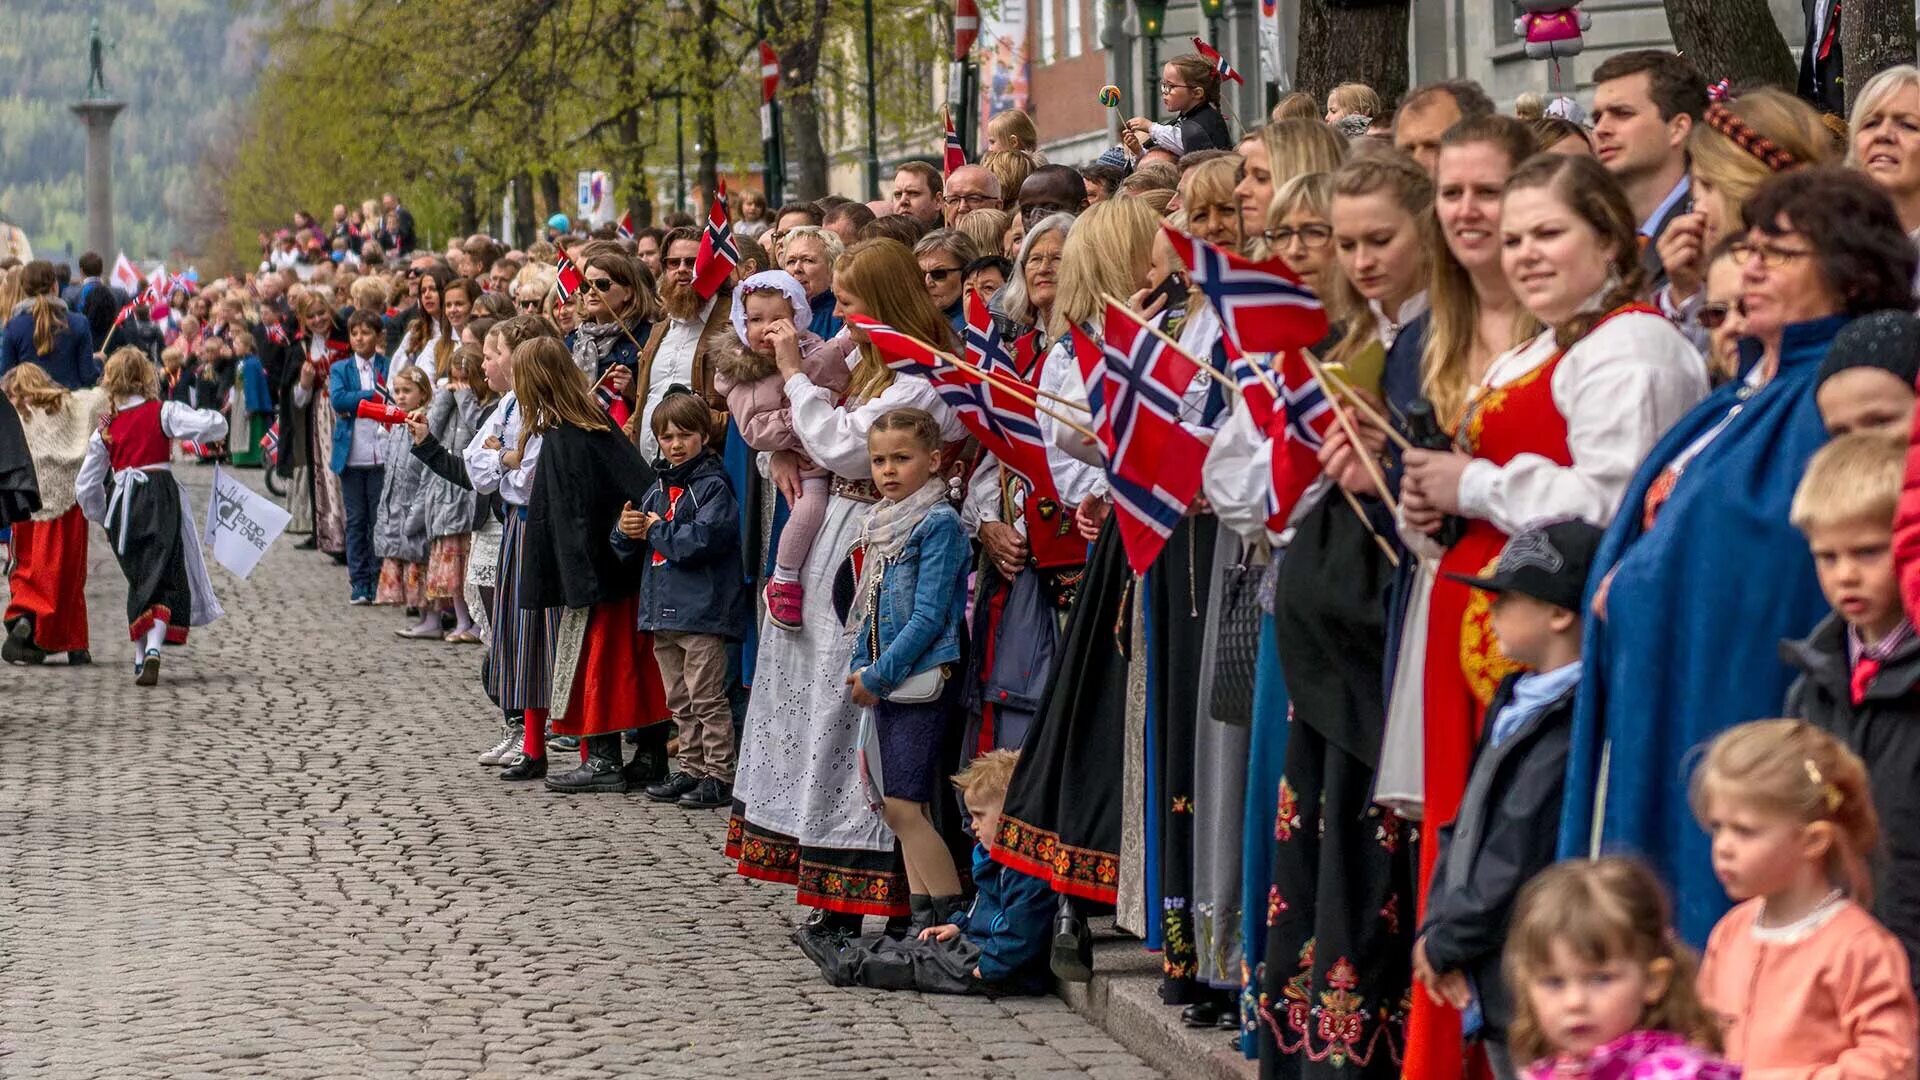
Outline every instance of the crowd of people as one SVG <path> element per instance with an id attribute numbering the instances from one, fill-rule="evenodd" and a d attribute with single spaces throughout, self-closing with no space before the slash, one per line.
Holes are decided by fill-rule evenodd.
<path id="1" fill-rule="evenodd" d="M 1089 917 L 1106 913 L 1163 958 L 1162 999 L 1193 1026 L 1229 1028 L 1266 1076 L 1915 1076 L 1920 834 L 1913 834 L 1920 654 L 1920 475 L 1907 467 L 1920 357 L 1920 68 L 1893 67 L 1867 82 L 1844 120 L 1774 87 L 1714 88 L 1683 56 L 1642 49 L 1596 67 L 1591 115 L 1506 116 L 1471 82 L 1416 87 L 1392 110 L 1356 83 L 1234 136 L 1211 60 L 1180 55 L 1161 71 L 1163 121 L 1129 120 L 1124 143 L 1081 169 L 1045 162 L 1024 114 L 996 115 L 979 163 L 899 166 L 887 200 L 732 205 L 730 273 L 689 219 L 658 228 L 577 230 L 561 215 L 523 252 L 481 235 L 425 252 L 397 201 L 264 238 L 262 267 L 177 297 L 178 322 L 102 351 L 89 293 L 64 303 L 46 263 L 8 270 L 1 385 L 25 432 L 0 427 L 0 507 L 38 469 L 40 510 L 14 530 L 6 660 L 86 659 L 85 523 L 103 523 L 127 573 L 138 679 L 155 682 L 160 646 L 216 615 L 167 465 L 169 439 L 278 470 L 298 535 L 348 568 L 343 600 L 406 608 L 402 638 L 473 644 L 491 715 L 474 740 L 501 780 L 727 811 L 726 857 L 814 910 L 793 939 L 836 985 L 1009 994 L 1091 976 Z M 1116 298 L 1201 369 L 1161 404 L 1203 451 L 1195 495 L 1137 575 L 1141 485 L 1116 470 L 1119 403 L 1085 377 Z M 877 323 L 957 357 L 995 336 L 1035 414 L 1042 465 L 984 446 L 949 390 L 892 354 Z M 1302 283 L 1328 318 L 1323 341 L 1280 357 L 1237 347 L 1241 313 L 1216 307 L 1192 253 L 1210 248 L 1239 272 Z"/>

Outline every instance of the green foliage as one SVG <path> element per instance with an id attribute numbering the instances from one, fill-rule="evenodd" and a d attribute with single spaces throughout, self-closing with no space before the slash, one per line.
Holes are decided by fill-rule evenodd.
<path id="1" fill-rule="evenodd" d="M 236 115 L 250 91 L 259 57 L 252 0 L 126 0 L 100 8 L 102 34 L 110 46 L 103 61 L 110 95 L 128 102 L 113 130 L 116 242 L 132 257 L 175 257 L 199 253 L 180 225 L 198 194 L 194 162 Z M 7 0 L 0 43 L 0 215 L 24 228 L 37 252 L 60 258 L 70 246 L 76 255 L 85 243 L 84 128 L 66 106 L 86 90 L 89 6 L 54 0 Z"/>

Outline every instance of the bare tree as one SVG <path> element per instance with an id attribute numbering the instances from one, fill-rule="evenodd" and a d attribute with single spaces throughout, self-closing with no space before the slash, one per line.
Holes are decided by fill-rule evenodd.
<path id="1" fill-rule="evenodd" d="M 1396 102 L 1407 89 L 1409 74 L 1407 47 L 1409 0 L 1400 0 L 1360 7 L 1335 6 L 1327 0 L 1302 0 L 1300 15 L 1298 56 L 1295 73 L 1295 87 L 1323 101 L 1330 90 L 1341 82 L 1358 81 L 1372 86 L 1387 103 Z"/>
<path id="2" fill-rule="evenodd" d="M 1796 83 L 1796 71 L 1791 52 L 1774 21 L 1766 0 L 1666 0 L 1665 7 L 1674 43 L 1712 83 L 1724 77 L 1735 85 L 1771 84 L 1792 90 Z M 1847 0 L 1849 22 L 1855 0 Z"/>

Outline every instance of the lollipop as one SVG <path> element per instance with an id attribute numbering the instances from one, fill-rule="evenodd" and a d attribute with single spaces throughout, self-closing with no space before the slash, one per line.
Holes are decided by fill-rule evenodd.
<path id="1" fill-rule="evenodd" d="M 1101 105 L 1110 108 L 1117 108 L 1121 103 L 1121 90 L 1116 86 L 1110 84 L 1102 87 L 1099 93 L 1099 101 Z"/>

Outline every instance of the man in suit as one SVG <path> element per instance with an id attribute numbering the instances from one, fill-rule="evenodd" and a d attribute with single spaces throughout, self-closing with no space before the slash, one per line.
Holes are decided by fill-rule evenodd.
<path id="1" fill-rule="evenodd" d="M 1824 113 L 1847 116 L 1840 31 L 1842 0 L 1802 0 L 1805 35 L 1798 76 L 1797 94 Z"/>
<path id="2" fill-rule="evenodd" d="M 356 411 L 361 402 L 381 400 L 388 364 L 387 357 L 377 351 L 384 330 L 380 314 L 362 309 L 348 319 L 348 336 L 353 355 L 334 363 L 328 373 L 328 395 L 336 416 L 329 467 L 340 476 L 345 515 L 346 553 L 350 579 L 350 604 L 367 605 L 374 600 L 379 574 L 379 559 L 374 555 L 373 530 L 384 473 L 380 459 L 381 427 L 376 421 L 357 418 Z"/>
<path id="3" fill-rule="evenodd" d="M 115 287 L 103 280 L 105 265 L 101 254 L 89 251 L 81 255 L 77 261 L 83 280 L 66 288 L 63 297 L 70 310 L 82 315 L 89 324 L 96 348 L 105 341 L 113 327 L 119 311 L 127 301 L 125 295 Z"/>
<path id="4" fill-rule="evenodd" d="M 1649 293 L 1666 284 L 1666 273 L 1659 255 L 1659 238 L 1673 220 L 1691 210 L 1686 141 L 1694 125 L 1700 122 L 1708 103 L 1706 81 L 1692 63 L 1676 53 L 1659 50 L 1635 50 L 1614 55 L 1595 69 L 1593 138 L 1598 159 L 1621 184 L 1638 221 Z"/>

